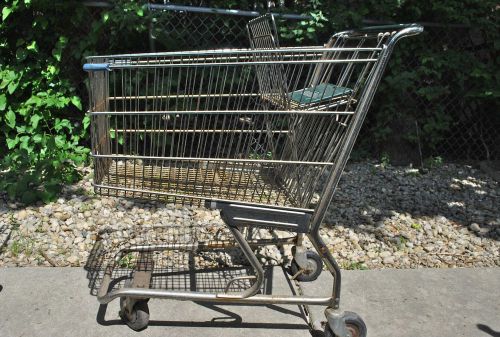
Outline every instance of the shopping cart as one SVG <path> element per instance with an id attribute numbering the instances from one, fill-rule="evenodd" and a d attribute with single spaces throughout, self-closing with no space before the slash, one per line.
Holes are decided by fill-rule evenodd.
<path id="1" fill-rule="evenodd" d="M 104 254 L 106 258 L 88 263 L 88 269 L 93 273 L 101 263 L 105 268 L 99 280 L 98 302 L 105 304 L 119 297 L 121 304 L 120 316 L 132 329 L 139 330 L 147 326 L 149 317 L 147 302 L 150 298 L 202 301 L 217 303 L 327 305 L 325 336 L 366 336 L 366 326 L 357 314 L 339 311 L 341 276 L 339 267 L 319 234 L 319 228 L 394 46 L 400 38 L 421 33 L 422 27 L 416 24 L 387 26 L 336 33 L 325 46 L 292 48 L 279 47 L 272 17 L 268 16 L 249 23 L 249 34 L 253 49 L 198 51 L 100 56 L 89 57 L 83 69 L 89 72 L 92 155 L 94 162 L 94 189 L 99 195 L 153 200 L 158 202 L 202 206 L 218 210 L 225 224 L 220 227 L 181 220 L 171 224 L 145 224 L 137 235 Z M 317 279 L 324 263 L 334 278 L 332 296 L 322 297 L 271 294 L 265 286 L 265 269 L 254 253 L 255 246 L 294 244 L 290 278 L 299 283 Z M 191 283 L 185 288 L 177 281 L 182 272 L 207 266 L 207 260 L 214 265 L 191 274 L 206 279 L 211 271 L 212 284 L 200 288 Z M 225 253 L 239 246 L 246 263 Z M 254 235 L 262 231 L 290 233 L 288 237 Z M 316 252 L 303 248 L 304 235 L 310 240 Z M 226 267 L 224 272 L 214 271 L 222 265 Z M 104 251 L 103 246 L 97 245 L 96 251 Z"/>

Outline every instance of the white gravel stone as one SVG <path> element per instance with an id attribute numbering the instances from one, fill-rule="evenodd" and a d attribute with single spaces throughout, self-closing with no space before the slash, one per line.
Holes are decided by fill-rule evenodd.
<path id="1" fill-rule="evenodd" d="M 422 175 L 414 170 L 409 173 L 408 168 L 378 167 L 371 162 L 349 164 L 341 180 L 321 230 L 322 236 L 340 264 L 345 267 L 394 268 L 500 266 L 500 194 L 498 183 L 467 166 L 448 164 Z M 193 239 L 193 233 L 175 234 L 172 226 L 181 225 L 196 229 L 201 238 L 223 240 L 230 238 L 217 210 L 178 205 L 136 201 L 126 199 L 94 196 L 88 176 L 77 184 L 66 187 L 58 201 L 44 205 L 25 206 L 21 204 L 6 202 L 6 195 L 0 195 L 0 244 L 5 243 L 0 253 L 0 266 L 73 265 L 84 265 L 98 237 L 104 244 L 139 244 L 170 241 L 190 243 Z M 257 251 L 259 260 L 266 264 L 290 263 L 291 257 L 290 247 L 265 246 Z M 236 249 L 199 258 L 204 264 L 211 265 L 224 261 L 245 263 L 241 254 Z M 289 237 L 290 233 L 278 230 L 272 235 L 268 230 L 260 229 L 251 235 L 256 238 Z M 311 248 L 311 244 L 306 238 L 304 245 Z"/>
<path id="2" fill-rule="evenodd" d="M 481 227 L 476 223 L 472 223 L 469 228 L 471 228 L 469 229 L 475 232 L 479 232 L 481 229 Z"/>

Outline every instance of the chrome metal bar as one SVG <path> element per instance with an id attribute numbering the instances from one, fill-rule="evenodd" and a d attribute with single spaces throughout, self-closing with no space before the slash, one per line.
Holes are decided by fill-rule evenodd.
<path id="1" fill-rule="evenodd" d="M 314 47 L 290 47 L 279 49 L 253 50 L 251 49 L 220 49 L 204 50 L 182 51 L 155 53 L 116 54 L 101 56 L 97 55 L 93 56 L 87 56 L 86 60 L 118 59 L 125 60 L 133 58 L 163 58 L 165 59 L 169 57 L 180 56 L 186 56 L 191 57 L 195 60 L 208 55 L 235 55 L 246 54 L 249 58 L 256 54 L 267 54 L 274 53 L 283 54 L 295 52 L 317 52 L 321 53 L 338 51 L 347 52 L 359 50 L 362 51 L 380 51 L 382 48 L 356 48 L 352 47 L 340 48 L 325 48 L 321 46 Z"/>
<path id="2" fill-rule="evenodd" d="M 253 134 L 260 133 L 285 134 L 289 132 L 288 130 L 241 130 L 227 129 L 223 130 L 205 129 L 198 129 L 200 130 L 192 129 L 168 129 L 170 130 L 152 129 L 110 129 L 110 132 L 123 133 L 249 133 Z"/>
<path id="3" fill-rule="evenodd" d="M 323 115 L 327 116 L 332 115 L 351 115 L 355 113 L 355 111 L 341 111 L 335 112 L 327 111 L 305 110 L 239 110 L 241 111 L 229 110 L 216 111 L 210 110 L 188 111 L 169 111 L 165 110 L 163 111 L 89 111 L 88 115 L 107 115 L 111 116 L 116 115 L 188 115 L 227 115 L 242 114 L 265 115 Z"/>
<path id="4" fill-rule="evenodd" d="M 256 159 L 243 159 L 221 158 L 208 158 L 186 157 L 165 157 L 143 156 L 122 155 L 118 154 L 103 155 L 99 154 L 92 153 L 91 156 L 95 158 L 123 159 L 125 160 L 130 159 L 141 159 L 156 160 L 175 161 L 214 162 L 228 162 L 251 163 L 256 163 L 277 164 L 298 164 L 311 165 L 332 166 L 333 163 L 318 162 L 296 161 L 278 160 Z"/>
<path id="5" fill-rule="evenodd" d="M 264 279 L 264 272 L 262 266 L 253 252 L 251 248 L 246 241 L 244 237 L 241 233 L 237 228 L 232 226 L 231 223 L 226 222 L 228 225 L 230 231 L 233 235 L 236 241 L 240 247 L 245 256 L 252 267 L 255 273 L 255 281 L 252 286 L 240 294 L 234 295 L 223 295 L 225 296 L 232 296 L 232 298 L 245 298 L 250 297 L 258 293 L 262 286 Z M 226 290 L 229 289 L 230 284 L 228 284 Z M 223 220 L 225 215 L 221 214 Z M 219 294 L 216 296 L 220 297 L 223 296 Z"/>
<path id="6" fill-rule="evenodd" d="M 247 65 L 263 65 L 274 64 L 270 61 L 247 61 L 243 63 L 239 62 L 231 62 L 197 63 L 172 63 L 168 64 L 168 68 L 186 68 L 207 67 L 207 65 L 214 67 L 230 66 L 235 67 L 241 66 L 242 64 Z M 283 60 L 282 64 L 288 65 L 301 64 L 322 64 L 345 63 L 359 63 L 376 62 L 378 59 L 353 59 L 351 60 L 338 59 L 334 60 L 305 60 L 289 61 Z M 116 63 L 108 65 L 110 70 L 117 69 L 131 69 L 150 68 L 154 68 L 158 67 L 158 64 L 152 64 L 148 63 L 140 64 L 131 64 L 125 63 L 123 64 Z"/>
<path id="7" fill-rule="evenodd" d="M 216 198 L 212 197 L 208 198 L 205 196 L 192 195 L 186 194 L 165 192 L 161 191 L 147 190 L 113 186 L 111 185 L 97 184 L 93 183 L 92 185 L 96 188 L 105 189 L 115 190 L 120 191 L 147 194 L 154 194 L 158 195 L 167 196 L 178 197 L 188 199 L 196 199 L 204 201 L 208 199 L 212 201 L 228 202 L 230 203 L 235 201 L 233 200 Z M 311 212 L 312 209 L 292 207 L 285 205 L 265 205 L 267 206 L 274 207 L 286 210 L 298 211 Z M 247 202 L 242 200 L 238 200 L 239 204 L 254 206 L 262 206 L 262 203 L 257 203 Z"/>
<path id="8" fill-rule="evenodd" d="M 215 294 L 196 292 L 189 292 L 173 291 L 153 289 L 140 289 L 124 288 L 118 290 L 112 291 L 102 296 L 98 296 L 99 303 L 106 304 L 119 297 L 144 298 L 151 298 L 195 301 L 217 303 L 252 304 L 266 304 L 315 305 L 329 305 L 331 297 L 316 297 L 276 295 L 256 295 L 246 298 L 226 296 L 222 296 Z"/>

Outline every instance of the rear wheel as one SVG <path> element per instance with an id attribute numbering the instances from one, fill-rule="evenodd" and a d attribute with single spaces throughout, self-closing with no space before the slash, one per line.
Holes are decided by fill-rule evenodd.
<path id="1" fill-rule="evenodd" d="M 121 309 L 120 312 L 120 316 L 123 322 L 127 324 L 132 330 L 139 331 L 144 329 L 148 326 L 149 320 L 149 309 L 147 304 L 148 300 L 140 300 L 135 303 L 133 307 L 131 312 L 127 312 L 125 304 L 125 298 L 122 297 L 120 300 L 120 305 Z"/>
<path id="2" fill-rule="evenodd" d="M 323 262 L 320 256 L 316 253 L 312 251 L 307 251 L 306 254 L 307 261 L 310 268 L 307 270 L 301 268 L 298 264 L 295 259 L 292 260 L 291 267 L 291 272 L 292 276 L 296 276 L 295 279 L 302 282 L 309 282 L 313 281 L 317 279 L 321 273 L 323 266 Z"/>

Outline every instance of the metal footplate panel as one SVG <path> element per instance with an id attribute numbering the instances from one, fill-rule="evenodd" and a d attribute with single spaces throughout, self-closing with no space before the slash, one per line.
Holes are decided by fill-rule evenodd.
<path id="1" fill-rule="evenodd" d="M 251 226 L 278 229 L 299 233 L 304 233 L 308 232 L 309 224 L 311 218 L 312 212 L 293 210 L 289 210 L 281 208 L 276 208 L 261 206 L 257 206 L 234 203 L 207 200 L 205 205 L 210 208 L 221 210 L 221 215 L 228 224 L 236 226 Z"/>

